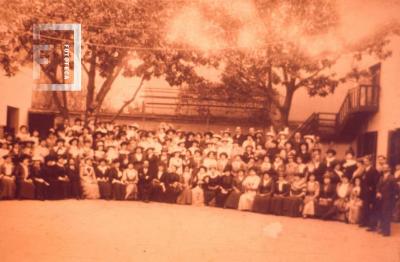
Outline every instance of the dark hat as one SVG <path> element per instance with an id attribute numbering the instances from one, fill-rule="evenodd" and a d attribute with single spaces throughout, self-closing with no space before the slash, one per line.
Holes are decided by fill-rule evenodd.
<path id="1" fill-rule="evenodd" d="M 167 135 L 169 133 L 176 133 L 176 130 L 171 128 L 166 131 Z"/>
<path id="2" fill-rule="evenodd" d="M 74 142 L 72 141 L 77 141 L 78 143 L 79 139 L 75 137 L 74 136 L 71 140 L 70 138 L 69 144 L 72 144 Z"/>
<path id="3" fill-rule="evenodd" d="M 209 136 L 213 136 L 213 133 L 210 131 L 208 131 L 204 133 L 204 136 L 209 135 Z"/>
<path id="4" fill-rule="evenodd" d="M 330 172 L 326 172 L 323 177 L 323 178 L 327 178 L 332 179 L 332 174 Z"/>
<path id="5" fill-rule="evenodd" d="M 45 162 L 54 161 L 58 160 L 57 159 L 57 156 L 56 156 L 52 154 L 49 155 L 45 157 Z"/>
<path id="6" fill-rule="evenodd" d="M 336 155 L 336 151 L 334 149 L 330 148 L 325 152 L 328 154 Z"/>
<path id="7" fill-rule="evenodd" d="M 224 172 L 231 172 L 232 171 L 232 167 L 229 163 L 228 165 L 226 165 L 223 171 Z"/>
<path id="8" fill-rule="evenodd" d="M 354 150 L 353 150 L 351 146 L 350 148 L 346 150 L 345 154 L 348 155 L 346 154 L 350 154 L 354 156 L 355 154 Z"/>
<path id="9" fill-rule="evenodd" d="M 66 139 L 61 138 L 58 138 L 56 141 L 56 143 L 63 142 L 64 144 L 65 140 Z"/>
<path id="10" fill-rule="evenodd" d="M 224 156 L 228 157 L 228 154 L 225 152 L 221 152 L 219 155 L 221 158 L 222 155 L 226 155 Z"/>

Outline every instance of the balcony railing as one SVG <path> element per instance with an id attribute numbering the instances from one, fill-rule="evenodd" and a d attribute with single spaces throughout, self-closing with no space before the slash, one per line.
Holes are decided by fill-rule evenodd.
<path id="1" fill-rule="evenodd" d="M 349 90 L 340 108 L 338 113 L 314 113 L 301 124 L 295 131 L 299 131 L 304 134 L 309 133 L 317 134 L 323 137 L 333 138 L 334 137 L 342 132 L 344 127 L 352 114 L 366 112 L 377 112 L 379 108 L 379 86 L 375 85 L 367 85 L 363 84 Z"/>
<path id="2" fill-rule="evenodd" d="M 373 85 L 360 85 L 357 87 L 349 90 L 347 95 L 344 101 L 341 106 L 337 115 L 337 126 L 339 127 L 343 125 L 346 120 L 352 113 L 361 112 L 377 112 L 379 105 L 379 86 Z"/>

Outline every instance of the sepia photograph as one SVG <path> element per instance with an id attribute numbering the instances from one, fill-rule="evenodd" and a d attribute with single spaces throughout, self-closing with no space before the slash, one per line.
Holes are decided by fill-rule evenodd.
<path id="1" fill-rule="evenodd" d="M 0 0 L 0 262 L 134 261 L 269 262 L 400 262 L 400 0 Z"/>

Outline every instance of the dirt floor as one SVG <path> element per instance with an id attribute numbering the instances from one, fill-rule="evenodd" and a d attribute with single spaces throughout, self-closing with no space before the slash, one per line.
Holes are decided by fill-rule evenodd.
<path id="1" fill-rule="evenodd" d="M 281 217 L 205 207 L 182 206 L 154 203 L 103 201 L 83 201 L 67 200 L 54 202 L 26 201 L 0 201 L 0 261 L 164 261 L 269 261 L 295 262 L 306 261 L 321 261 L 400 262 L 400 224 L 393 225 L 393 237 L 386 238 L 374 233 L 370 233 L 353 225 L 309 219 Z"/>

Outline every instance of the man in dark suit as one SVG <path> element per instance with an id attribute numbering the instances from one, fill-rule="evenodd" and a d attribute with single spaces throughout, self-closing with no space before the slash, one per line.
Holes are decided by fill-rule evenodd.
<path id="1" fill-rule="evenodd" d="M 33 181 L 31 174 L 30 163 L 30 156 L 26 155 L 22 155 L 20 163 L 15 167 L 14 173 L 15 172 L 16 181 L 17 195 L 18 199 L 34 199 L 35 197 L 35 189 Z"/>
<path id="2" fill-rule="evenodd" d="M 154 201 L 161 202 L 165 202 L 165 196 L 166 188 L 165 184 L 167 176 L 168 175 L 165 167 L 163 164 L 159 163 L 158 165 L 156 174 L 152 177 L 151 183 L 152 187 L 151 198 Z"/>
<path id="3" fill-rule="evenodd" d="M 379 209 L 378 210 L 378 215 L 377 217 L 381 227 L 381 232 L 383 236 L 390 236 L 391 232 L 391 221 L 394 207 L 399 193 L 399 189 L 395 179 L 391 172 L 391 170 L 388 164 L 384 164 L 382 167 L 382 172 L 383 174 L 380 179 L 377 186 L 377 190 L 376 197 Z"/>
<path id="4" fill-rule="evenodd" d="M 372 217 L 375 212 L 374 209 L 376 209 L 376 187 L 380 178 L 380 174 L 372 164 L 372 160 L 370 156 L 363 157 L 363 161 L 365 168 L 364 174 L 361 178 L 361 198 L 364 204 L 361 212 L 360 223 L 360 227 L 365 227 L 369 226 L 370 228 L 375 229 L 376 227 L 376 220 Z"/>
<path id="5" fill-rule="evenodd" d="M 233 141 L 237 143 L 241 146 L 246 139 L 246 137 L 242 132 L 242 131 L 241 127 L 237 126 L 239 127 L 236 127 L 234 136 L 233 137 Z"/>
<path id="6" fill-rule="evenodd" d="M 314 170 L 312 171 L 315 176 L 316 180 L 321 184 L 323 183 L 323 178 L 327 170 L 327 166 L 325 162 L 323 160 L 322 162 L 321 154 L 321 150 L 319 149 L 314 149 L 312 153 L 312 165 L 313 163 Z"/>
<path id="7" fill-rule="evenodd" d="M 152 179 L 154 175 L 154 172 L 153 175 L 150 171 L 149 164 L 149 160 L 145 160 L 143 163 L 143 167 L 139 169 L 138 176 L 139 174 L 139 184 L 138 182 L 139 195 L 140 199 L 144 201 L 145 202 L 149 202 L 152 189 Z"/>

